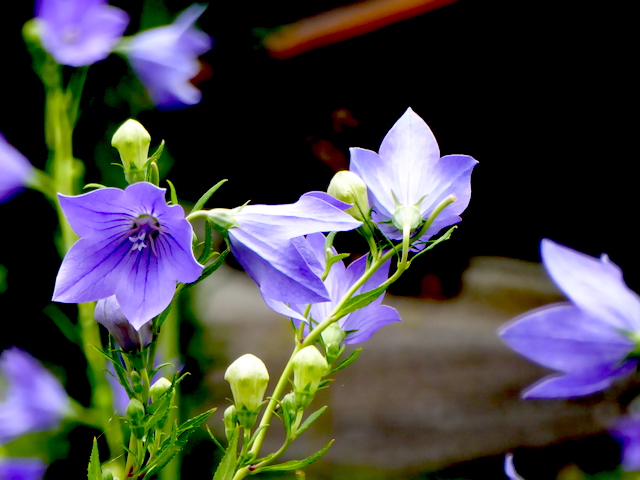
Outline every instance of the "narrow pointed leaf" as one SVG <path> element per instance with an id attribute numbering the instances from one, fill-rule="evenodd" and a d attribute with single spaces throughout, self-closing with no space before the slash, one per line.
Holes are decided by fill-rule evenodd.
<path id="1" fill-rule="evenodd" d="M 352 352 L 351 355 L 330 371 L 330 375 L 338 371 L 343 369 L 355 361 L 359 356 L 362 351 L 362 348 L 359 348 Z"/>
<path id="2" fill-rule="evenodd" d="M 194 212 L 202 209 L 208 200 L 222 185 L 228 181 L 227 179 L 223 179 L 207 191 L 196 203 L 193 208 Z"/>
<path id="3" fill-rule="evenodd" d="M 302 469 L 314 462 L 327 452 L 335 440 L 331 440 L 323 449 L 307 458 L 303 460 L 295 461 L 291 461 L 280 464 L 256 469 L 254 473 L 268 472 L 285 471 L 290 471 Z"/>
<path id="4" fill-rule="evenodd" d="M 99 454 L 97 444 L 97 440 L 94 436 L 92 450 L 88 466 L 88 480 L 102 480 L 102 472 L 100 463 L 99 458 Z"/>
<path id="5" fill-rule="evenodd" d="M 310 415 L 303 423 L 297 431 L 296 433 L 296 437 L 303 433 L 313 423 L 322 415 L 327 408 L 327 406 L 324 406 L 318 410 Z"/>
<path id="6" fill-rule="evenodd" d="M 235 474 L 236 470 L 237 452 L 239 433 L 239 429 L 236 429 L 233 434 L 231 439 L 230 439 L 228 447 L 214 475 L 213 480 L 231 480 Z"/>

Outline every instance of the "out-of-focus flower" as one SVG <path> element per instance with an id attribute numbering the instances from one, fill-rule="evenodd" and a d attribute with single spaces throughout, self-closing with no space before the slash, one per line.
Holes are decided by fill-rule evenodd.
<path id="1" fill-rule="evenodd" d="M 354 344 L 366 341 L 379 329 L 387 324 L 401 320 L 397 310 L 388 306 L 381 305 L 384 293 L 370 304 L 343 317 L 337 322 L 344 332 L 350 332 L 342 342 L 346 344 Z M 328 317 L 347 292 L 362 275 L 365 271 L 367 257 L 363 256 L 353 262 L 346 268 L 341 260 L 333 264 L 324 282 L 331 301 L 315 303 L 311 305 L 310 313 L 313 321 L 319 323 Z M 303 315 L 307 304 L 286 304 L 265 297 L 265 301 L 273 310 L 297 321 L 308 322 Z M 322 271 L 326 268 L 325 236 L 318 233 L 306 236 L 306 240 L 317 262 L 321 265 Z M 380 268 L 356 291 L 355 295 L 369 291 L 381 285 L 388 277 L 390 259 Z"/>
<path id="2" fill-rule="evenodd" d="M 619 419 L 610 430 L 611 434 L 620 442 L 622 447 L 621 464 L 623 469 L 627 471 L 640 471 L 640 417 L 626 416 Z"/>
<path id="3" fill-rule="evenodd" d="M 510 480 L 524 480 L 517 472 L 514 465 L 513 460 L 513 454 L 506 454 L 505 459 L 504 470 L 506 475 L 508 476 Z"/>
<path id="4" fill-rule="evenodd" d="M 152 329 L 151 322 L 147 322 L 137 330 L 132 325 L 122 311 L 114 294 L 113 296 L 100 300 L 95 307 L 94 315 L 95 321 L 104 326 L 112 335 L 122 350 L 126 351 L 137 350 L 151 343 L 152 337 Z"/>
<path id="5" fill-rule="evenodd" d="M 369 190 L 369 200 L 373 208 L 372 218 L 389 238 L 396 240 L 403 238 L 402 229 L 405 223 L 409 223 L 411 232 L 418 230 L 423 223 L 446 198 L 453 195 L 456 201 L 444 208 L 420 240 L 425 241 L 443 228 L 461 221 L 460 215 L 468 205 L 471 193 L 470 180 L 471 172 L 477 161 L 467 155 L 448 155 L 440 158 L 439 148 L 433 134 L 425 122 L 410 107 L 389 131 L 383 140 L 378 153 L 363 148 L 351 148 L 350 170 L 362 178 Z"/>
<path id="6" fill-rule="evenodd" d="M 61 383 L 32 356 L 16 347 L 10 347 L 0 354 L 0 373 L 4 378 L 6 388 L 3 395 L 4 399 L 0 403 L 0 445 L 7 443 L 24 434 L 52 429 L 56 428 L 69 411 L 69 399 Z"/>
<path id="7" fill-rule="evenodd" d="M 250 277 L 257 283 L 263 296 L 288 303 L 312 303 L 330 300 L 330 296 L 319 276 L 324 270 L 302 236 L 309 233 L 352 230 L 360 226 L 360 222 L 344 212 L 350 205 L 341 202 L 323 192 L 311 192 L 303 195 L 295 204 L 279 205 L 249 205 L 232 210 L 216 209 L 208 211 L 209 219 L 222 231 L 228 235 L 231 251 Z"/>
<path id="8" fill-rule="evenodd" d="M 523 397 L 550 398 L 560 398 L 584 396 L 606 389 L 618 377 L 631 373 L 636 368 L 637 359 L 628 357 L 637 348 L 634 339 L 640 334 L 640 298 L 625 285 L 621 270 L 603 254 L 598 260 L 544 238 L 541 245 L 542 261 L 550 277 L 571 302 L 554 304 L 521 315 L 499 330 L 499 335 L 514 350 L 535 362 L 560 372 L 543 379 L 523 392 Z"/>
<path id="9" fill-rule="evenodd" d="M 57 63 L 77 67 L 90 65 L 106 58 L 121 38 L 129 22 L 129 17 L 126 12 L 118 8 L 107 5 L 106 0 L 38 0 L 36 7 L 36 17 L 38 21 L 41 42 L 45 50 L 50 53 Z"/>
<path id="10" fill-rule="evenodd" d="M 60 204 L 72 228 L 81 238 L 72 247 L 64 258 L 56 279 L 53 301 L 67 303 L 78 303 L 101 300 L 115 295 L 122 311 L 137 331 L 148 321 L 163 311 L 170 303 L 176 288 L 176 281 L 187 283 L 197 280 L 203 268 L 195 259 L 192 249 L 192 229 L 180 205 L 166 205 L 165 190 L 143 181 L 129 186 L 124 191 L 116 188 L 104 188 L 78 196 L 59 196 Z"/>
<path id="11" fill-rule="evenodd" d="M 8 200 L 24 189 L 30 178 L 33 173 L 33 168 L 29 161 L 16 149 L 6 141 L 4 136 L 0 133 L 0 203 Z"/>
<path id="12" fill-rule="evenodd" d="M 22 457 L 0 457 L 0 480 L 41 480 L 43 477 L 47 467 L 45 463 L 40 458 Z"/>
<path id="13" fill-rule="evenodd" d="M 125 48 L 125 52 L 134 71 L 147 90 L 155 107 L 167 109 L 175 109 L 197 104 L 201 98 L 201 91 L 189 82 L 200 72 L 200 64 L 197 57 L 211 49 L 213 44 L 210 36 L 193 26 L 205 9 L 204 5 L 194 4 L 178 16 L 172 24 L 147 30 L 134 36 Z"/>

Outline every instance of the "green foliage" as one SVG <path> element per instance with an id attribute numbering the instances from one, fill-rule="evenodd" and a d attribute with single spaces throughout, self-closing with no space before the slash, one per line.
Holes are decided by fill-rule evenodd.
<path id="1" fill-rule="evenodd" d="M 310 456 L 303 460 L 295 460 L 276 465 L 257 468 L 254 473 L 270 472 L 285 471 L 289 471 L 302 469 L 314 462 L 325 454 L 334 442 L 332 439 L 325 447 L 318 452 Z M 214 476 L 214 480 L 217 480 Z"/>
<path id="2" fill-rule="evenodd" d="M 88 480 L 102 480 L 102 471 L 100 463 L 97 442 L 97 440 L 94 436 L 92 449 L 90 458 L 88 466 Z"/>
<path id="3" fill-rule="evenodd" d="M 362 351 L 362 347 L 355 350 L 355 351 L 351 353 L 349 357 L 344 360 L 338 365 L 336 367 L 332 368 L 329 374 L 332 374 L 336 372 L 345 368 L 351 364 L 356 361 Z"/>
<path id="4" fill-rule="evenodd" d="M 232 480 L 236 470 L 237 451 L 239 436 L 239 429 L 236 429 L 231 439 L 224 455 L 214 475 L 213 480 Z"/>

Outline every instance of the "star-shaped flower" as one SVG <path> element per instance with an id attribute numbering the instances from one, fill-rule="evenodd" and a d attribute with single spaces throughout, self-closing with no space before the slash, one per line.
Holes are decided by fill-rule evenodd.
<path id="1" fill-rule="evenodd" d="M 45 50 L 50 53 L 59 64 L 77 67 L 91 65 L 107 57 L 123 35 L 129 21 L 129 16 L 125 11 L 108 5 L 106 0 L 39 0 L 36 7 L 36 16 L 40 30 L 40 38 Z"/>
<path id="2" fill-rule="evenodd" d="M 192 249 L 192 229 L 180 205 L 166 205 L 165 190 L 143 181 L 129 186 L 124 191 L 116 188 L 103 188 L 80 196 L 69 196 L 59 195 L 60 204 L 72 228 L 81 238 L 72 247 L 63 260 L 56 281 L 53 300 L 65 303 L 78 303 L 101 300 L 115 295 L 123 313 L 138 331 L 146 322 L 163 311 L 171 303 L 177 282 L 189 283 L 197 280 L 203 268 L 195 259 Z"/>
<path id="3" fill-rule="evenodd" d="M 20 152 L 7 142 L 4 136 L 0 133 L 0 203 L 8 200 L 24 189 L 33 173 L 34 169 L 30 163 Z"/>
<path id="4" fill-rule="evenodd" d="M 134 71 L 147 90 L 155 106 L 164 109 L 175 109 L 197 104 L 201 98 L 201 91 L 189 82 L 200 72 L 200 64 L 197 57 L 210 50 L 213 43 L 210 36 L 194 27 L 195 23 L 207 7 L 203 5 L 194 4 L 177 17 L 172 24 L 147 30 L 134 36 L 124 51 Z"/>
<path id="5" fill-rule="evenodd" d="M 32 356 L 16 347 L 12 347 L 3 351 L 0 357 L 0 373 L 6 382 L 6 389 L 4 393 L 4 399 L 0 404 L 0 445 L 7 443 L 26 433 L 37 432 L 56 428 L 69 411 L 69 399 L 61 383 Z"/>
<path id="6" fill-rule="evenodd" d="M 511 348 L 533 361 L 560 372 L 547 377 L 525 390 L 523 397 L 548 398 L 561 398 L 585 396 L 605 389 L 618 377 L 631 373 L 637 367 L 637 360 L 629 355 L 637 348 L 634 339 L 640 334 L 640 298 L 625 285 L 621 270 L 604 254 L 599 259 L 591 257 L 544 238 L 541 245 L 543 263 L 552 280 L 568 298 L 571 303 L 559 303 L 537 309 L 519 316 L 500 329 L 499 334 Z"/>
<path id="7" fill-rule="evenodd" d="M 445 227 L 461 221 L 460 215 L 468 205 L 471 193 L 470 182 L 471 171 L 478 161 L 467 155 L 448 155 L 440 158 L 439 148 L 434 136 L 425 122 L 410 107 L 389 131 L 383 140 L 378 153 L 363 148 L 351 148 L 350 170 L 362 178 L 369 190 L 369 201 L 373 208 L 373 219 L 388 237 L 395 240 L 403 238 L 402 227 L 405 222 L 409 222 L 411 232 L 415 232 L 446 198 L 453 194 L 456 200 L 442 211 L 421 238 L 424 242 Z"/>

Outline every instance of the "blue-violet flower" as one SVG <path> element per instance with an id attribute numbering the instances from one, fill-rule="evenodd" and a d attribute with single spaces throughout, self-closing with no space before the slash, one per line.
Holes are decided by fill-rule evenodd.
<path id="1" fill-rule="evenodd" d="M 471 172 L 477 161 L 467 155 L 448 155 L 440 158 L 439 147 L 432 132 L 422 118 L 409 108 L 395 124 L 383 139 L 378 153 L 363 148 L 351 148 L 350 170 L 362 178 L 369 190 L 369 201 L 373 208 L 372 218 L 389 238 L 396 240 L 403 238 L 402 229 L 404 222 L 410 222 L 410 231 L 415 232 L 443 201 L 452 194 L 457 200 L 444 208 L 420 239 L 424 242 L 444 228 L 460 221 L 460 215 L 468 205 L 471 193 L 470 180 Z"/>
<path id="2" fill-rule="evenodd" d="M 24 434 L 52 429 L 56 428 L 69 411 L 69 399 L 61 383 L 32 356 L 16 347 L 10 347 L 2 352 L 0 356 L 0 374 L 4 377 L 6 388 L 0 406 L 0 445 L 5 444 Z"/>
<path id="3" fill-rule="evenodd" d="M 165 190 L 145 182 L 129 185 L 124 191 L 116 188 L 104 188 L 78 196 L 59 195 L 60 205 L 72 228 L 81 238 L 76 242 L 65 256 L 57 276 L 53 300 L 65 303 L 78 303 L 101 300 L 115 295 L 123 313 L 138 331 L 144 324 L 164 310 L 171 302 L 178 282 L 189 283 L 197 280 L 203 268 L 195 259 L 192 249 L 192 229 L 180 205 L 166 205 Z"/>
<path id="4" fill-rule="evenodd" d="M 517 472 L 514 465 L 513 460 L 513 454 L 509 453 L 509 454 L 505 455 L 505 459 L 504 468 L 505 473 L 510 480 L 524 480 Z"/>
<path id="5" fill-rule="evenodd" d="M 75 67 L 88 66 L 106 58 L 121 38 L 129 22 L 129 16 L 125 11 L 107 4 L 106 0 L 38 0 L 36 7 L 36 15 L 40 31 L 40 39 L 45 50 L 50 53 L 57 63 Z"/>
<path id="6" fill-rule="evenodd" d="M 0 457 L 0 480 L 41 480 L 45 473 L 47 466 L 40 458 L 30 457 Z"/>
<path id="7" fill-rule="evenodd" d="M 200 64 L 197 57 L 210 50 L 213 44 L 210 36 L 193 26 L 205 9 L 204 5 L 194 4 L 178 16 L 172 24 L 147 30 L 134 36 L 126 47 L 125 52 L 134 71 L 147 90 L 154 105 L 164 109 L 175 109 L 197 104 L 201 98 L 201 91 L 189 82 L 200 72 Z"/>
<path id="8" fill-rule="evenodd" d="M 379 329 L 387 324 L 401 320 L 397 310 L 389 306 L 381 305 L 384 294 L 370 304 L 345 316 L 338 320 L 338 324 L 343 331 L 349 332 L 342 343 L 349 344 L 361 343 L 367 340 Z M 362 256 L 346 267 L 342 261 L 334 263 L 324 281 L 325 286 L 330 296 L 330 301 L 311 304 L 310 312 L 311 318 L 316 324 L 321 322 L 328 317 L 347 292 L 364 273 L 366 266 L 366 256 Z M 303 315 L 306 308 L 306 304 L 292 304 L 288 305 L 265 297 L 265 302 L 275 311 L 293 319 L 296 324 L 308 321 Z M 319 233 L 307 235 L 306 240 L 317 261 L 321 266 L 323 273 L 326 265 L 325 236 Z M 385 264 L 374 273 L 355 293 L 355 295 L 369 291 L 381 285 L 388 277 L 390 259 Z"/>
<path id="9" fill-rule="evenodd" d="M 208 211 L 210 220 L 228 235 L 231 251 L 250 277 L 257 283 L 263 296 L 286 303 L 315 303 L 329 300 L 330 296 L 319 276 L 324 271 L 302 236 L 309 233 L 352 230 L 363 224 L 344 212 L 350 205 L 339 201 L 324 192 L 310 192 L 305 194 L 295 204 L 277 205 L 247 205 L 234 210 L 216 209 Z"/>
<path id="10" fill-rule="evenodd" d="M 622 447 L 621 464 L 622 468 L 627 471 L 640 471 L 640 418 L 636 416 L 626 416 L 619 419 L 610 430 L 612 435 L 619 441 Z"/>
<path id="11" fill-rule="evenodd" d="M 637 360 L 629 355 L 637 348 L 634 339 L 640 332 L 640 298 L 625 285 L 621 271 L 605 254 L 597 259 L 545 239 L 541 243 L 542 261 L 550 277 L 572 303 L 559 303 L 537 309 L 519 316 L 499 330 L 499 335 L 514 350 L 540 365 L 559 371 L 559 373 L 546 377 L 523 392 L 523 397 L 548 398 L 561 398 L 585 396 L 605 389 L 618 377 L 629 374 L 636 368 Z"/>
<path id="12" fill-rule="evenodd" d="M 120 348 L 125 351 L 137 350 L 151 343 L 152 339 L 152 326 L 150 320 L 137 330 L 132 325 L 122 311 L 114 295 L 105 299 L 99 300 L 96 305 L 94 313 L 94 320 L 106 328 L 115 339 Z"/>
<path id="13" fill-rule="evenodd" d="M 34 170 L 30 163 L 20 152 L 7 142 L 4 136 L 0 133 L 0 203 L 10 199 L 25 188 Z"/>

